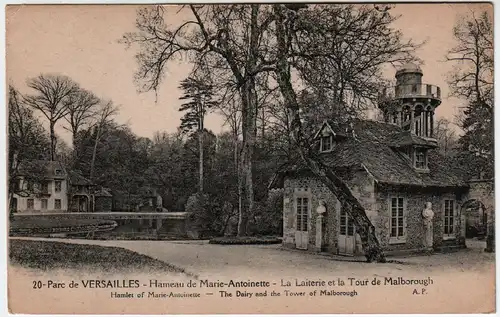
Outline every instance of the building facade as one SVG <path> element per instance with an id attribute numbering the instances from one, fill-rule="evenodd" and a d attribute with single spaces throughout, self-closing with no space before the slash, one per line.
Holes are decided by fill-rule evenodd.
<path id="1" fill-rule="evenodd" d="M 95 184 L 78 173 L 74 171 L 67 171 L 61 163 L 56 161 L 45 161 L 41 160 L 23 164 L 19 167 L 20 173 L 18 187 L 12 196 L 11 203 L 11 209 L 16 212 L 24 213 L 37 212 L 104 212 L 111 211 L 111 206 L 112 196 L 109 191 L 103 188 L 97 190 Z M 33 177 L 34 173 L 39 176 Z"/>
<path id="2" fill-rule="evenodd" d="M 23 175 L 23 170 L 28 170 L 21 166 L 20 169 L 21 170 L 19 179 L 18 190 L 13 195 L 11 205 L 13 210 L 18 212 L 53 211 L 68 211 L 68 177 L 66 169 L 59 162 L 53 161 L 37 161 L 32 163 L 38 166 L 42 176 L 40 180 L 34 181 L 28 179 L 27 175 Z"/>
<path id="3" fill-rule="evenodd" d="M 465 246 L 465 213 L 460 208 L 468 198 L 469 186 L 460 173 L 440 157 L 436 149 L 438 145 L 434 135 L 434 111 L 441 101 L 439 87 L 422 83 L 422 72 L 418 66 L 409 63 L 396 72 L 397 86 L 383 91 L 379 106 L 384 115 L 384 122 L 355 119 L 348 123 L 326 120 L 315 135 L 316 149 L 322 159 L 346 184 L 364 208 L 368 217 L 375 228 L 375 234 L 386 253 L 460 248 Z M 362 254 L 361 242 L 354 223 L 338 200 L 321 181 L 314 176 L 303 163 L 290 163 L 284 165 L 274 177 L 270 188 L 282 188 L 284 192 L 283 225 L 284 230 L 283 243 L 286 247 L 319 251 L 343 255 Z"/>

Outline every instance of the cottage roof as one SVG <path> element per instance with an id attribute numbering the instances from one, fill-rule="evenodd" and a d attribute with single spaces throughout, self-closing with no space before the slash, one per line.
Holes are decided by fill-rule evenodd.
<path id="1" fill-rule="evenodd" d="M 333 151 L 320 155 L 325 164 L 336 170 L 343 170 L 357 168 L 365 168 L 379 183 L 425 187 L 465 187 L 466 183 L 461 174 L 452 168 L 436 150 L 429 150 L 429 173 L 417 172 L 406 157 L 395 150 L 407 141 L 404 130 L 395 125 L 368 120 L 354 119 L 351 126 L 352 130 L 345 140 L 337 143 Z M 287 173 L 308 170 L 304 163 L 290 162 L 281 167 L 272 182 L 271 187 L 282 187 L 283 176 Z M 417 145 L 429 145 L 427 140 L 411 135 Z M 328 122 L 333 129 L 337 129 L 334 122 Z"/>
<path id="2" fill-rule="evenodd" d="M 412 145 L 416 145 L 429 148 L 437 148 L 437 143 L 412 134 L 410 131 L 399 132 L 393 133 L 390 137 L 390 142 L 391 146 L 398 147 L 402 147 Z"/>
<path id="3" fill-rule="evenodd" d="M 31 161 L 24 161 L 19 164 L 18 171 L 19 175 L 31 175 L 35 173 L 44 173 L 44 178 L 56 178 L 63 179 L 67 177 L 67 172 L 62 163 L 58 161 L 40 160 L 35 160 Z"/>

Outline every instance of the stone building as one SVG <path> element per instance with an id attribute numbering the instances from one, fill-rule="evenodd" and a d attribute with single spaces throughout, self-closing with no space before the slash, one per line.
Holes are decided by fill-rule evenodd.
<path id="1" fill-rule="evenodd" d="M 342 123 L 327 119 L 315 134 L 317 149 L 324 163 L 333 169 L 338 176 L 342 178 L 365 209 L 368 217 L 374 226 L 376 235 L 386 253 L 456 248 L 465 247 L 465 213 L 460 208 L 469 198 L 469 183 L 441 157 L 436 149 L 438 145 L 434 135 L 434 111 L 441 102 L 439 87 L 422 83 L 422 72 L 418 66 L 409 63 L 396 72 L 397 86 L 383 90 L 379 107 L 384 115 L 384 122 L 356 119 L 348 123 Z M 362 252 L 360 239 L 353 222 L 342 207 L 338 199 L 301 163 L 286 163 L 275 175 L 270 188 L 282 188 L 284 192 L 283 225 L 283 244 L 288 247 L 348 255 L 358 254 Z M 426 223 L 424 208 L 430 204 L 434 216 Z"/>
<path id="2" fill-rule="evenodd" d="M 35 160 L 37 161 L 25 162 L 19 166 L 16 191 L 13 195 L 10 208 L 15 212 L 29 212 L 64 211 L 68 210 L 68 175 L 66 170 L 60 162 L 53 161 Z M 37 174 L 35 178 L 34 174 Z"/>
<path id="3" fill-rule="evenodd" d="M 76 171 L 67 170 L 60 161 L 37 160 L 35 161 L 25 162 L 19 166 L 17 186 L 15 193 L 13 193 L 10 207 L 13 212 L 22 213 L 71 212 L 96 212 L 111 211 L 111 206 L 112 196 L 108 190 L 102 188 L 98 190 L 93 182 L 86 178 Z"/>

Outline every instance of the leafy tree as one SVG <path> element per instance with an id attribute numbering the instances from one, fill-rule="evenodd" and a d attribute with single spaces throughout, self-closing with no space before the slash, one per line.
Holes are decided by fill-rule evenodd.
<path id="1" fill-rule="evenodd" d="M 147 90 L 156 88 L 163 77 L 165 64 L 181 53 L 191 53 L 195 67 L 206 67 L 213 74 L 219 75 L 224 85 L 236 87 L 241 100 L 242 130 L 243 138 L 240 165 L 240 184 L 245 184 L 242 197 L 246 201 L 240 205 L 238 235 L 246 235 L 249 216 L 253 207 L 254 190 L 252 177 L 254 148 L 257 132 L 256 118 L 258 107 L 258 82 L 267 83 L 269 90 L 278 89 L 289 121 L 290 138 L 293 149 L 314 173 L 345 206 L 358 228 L 367 259 L 381 261 L 385 260 L 371 224 L 363 208 L 344 182 L 315 156 L 302 128 L 300 105 L 297 98 L 298 87 L 292 80 L 292 75 L 298 75 L 304 86 L 325 82 L 324 88 L 332 100 L 344 104 L 368 104 L 376 97 L 382 76 L 382 66 L 388 63 L 395 64 L 415 59 L 413 53 L 418 44 L 402 41 L 402 33 L 389 27 L 396 18 L 369 5 L 312 5 L 303 10 L 299 10 L 301 6 L 277 4 L 270 5 L 253 4 L 249 5 L 238 5 L 188 6 L 194 18 L 173 28 L 166 27 L 160 7 L 150 7 L 139 11 L 137 21 L 138 32 L 125 35 L 125 42 L 139 44 L 141 51 L 137 56 L 140 68 L 138 75 Z M 272 80 L 267 81 L 262 78 L 270 75 Z"/>
<path id="2" fill-rule="evenodd" d="M 453 30 L 453 34 L 457 45 L 448 52 L 446 58 L 456 66 L 450 74 L 449 81 L 452 95 L 467 100 L 467 105 L 463 113 L 459 118 L 459 126 L 463 129 L 464 133 L 459 142 L 464 152 L 462 156 L 468 163 L 464 164 L 471 177 L 487 177 L 492 178 L 494 173 L 494 146 L 493 135 L 494 131 L 493 116 L 494 99 L 493 92 L 493 24 L 489 13 L 485 11 L 478 14 L 474 12 L 467 16 L 459 18 Z"/>
<path id="3" fill-rule="evenodd" d="M 201 194 L 204 190 L 203 176 L 204 158 L 204 119 L 206 114 L 214 105 L 212 98 L 213 92 L 212 89 L 214 88 L 201 80 L 191 77 L 189 77 L 181 82 L 180 88 L 185 92 L 180 98 L 182 100 L 186 100 L 186 102 L 182 104 L 179 110 L 180 111 L 185 113 L 181 120 L 180 130 L 184 132 L 192 134 L 195 130 L 198 137 L 199 167 L 199 178 L 198 189 Z"/>
<path id="4" fill-rule="evenodd" d="M 24 196 L 33 193 L 28 187 L 20 186 L 19 178 L 23 176 L 24 180 L 28 182 L 35 183 L 39 182 L 43 179 L 45 171 L 40 165 L 31 163 L 38 160 L 46 159 L 49 153 L 50 143 L 46 132 L 42 125 L 34 115 L 33 111 L 22 102 L 23 98 L 17 90 L 13 86 L 9 86 L 8 97 L 8 104 L 9 108 L 8 115 L 8 166 L 9 180 L 8 184 L 9 198 L 9 206 L 13 194 Z"/>
<path id="5" fill-rule="evenodd" d="M 136 76 L 143 91 L 156 90 L 163 79 L 164 69 L 168 63 L 185 54 L 190 57 L 195 67 L 209 69 L 210 73 L 222 76 L 215 81 L 236 87 L 241 101 L 242 129 L 243 138 L 240 157 L 240 186 L 241 198 L 238 235 L 247 235 L 248 216 L 253 208 L 253 197 L 252 160 L 256 134 L 256 117 L 257 101 L 255 77 L 266 69 L 266 65 L 259 58 L 259 47 L 267 44 L 264 34 L 272 21 L 269 17 L 269 7 L 256 4 L 248 5 L 238 5 L 212 5 L 208 6 L 190 5 L 185 7 L 193 14 L 191 19 L 172 29 L 166 24 L 163 15 L 165 10 L 160 6 L 146 7 L 138 11 L 136 20 L 137 32 L 124 34 L 123 42 L 129 45 L 134 43 L 140 45 L 140 52 L 136 55 L 139 66 L 139 70 Z"/>
<path id="6" fill-rule="evenodd" d="M 184 154 L 185 152 L 183 140 L 180 133 L 169 134 L 165 132 L 156 132 L 152 141 L 152 148 L 149 160 L 150 163 L 146 172 L 147 177 L 161 194 L 163 199 L 163 206 L 170 210 L 180 211 L 184 208 L 183 204 L 192 192 L 194 182 L 190 174 L 184 174 Z"/>
<path id="7" fill-rule="evenodd" d="M 334 45 L 340 45 L 345 55 L 341 62 L 349 72 L 357 59 L 365 59 L 351 75 L 358 75 L 357 80 L 369 79 L 369 74 L 375 78 L 381 75 L 382 65 L 388 62 L 404 61 L 412 58 L 415 45 L 410 42 L 402 42 L 402 33 L 392 30 L 389 25 L 395 20 L 387 11 L 382 14 L 375 8 L 368 6 L 346 6 L 347 13 L 340 16 L 336 14 L 320 14 L 324 11 L 335 10 L 335 6 L 316 6 L 311 9 L 298 11 L 283 4 L 274 4 L 273 9 L 275 17 L 276 57 L 274 72 L 287 109 L 291 119 L 290 127 L 292 143 L 307 166 L 329 189 L 340 201 L 348 214 L 352 217 L 358 229 L 365 255 L 368 261 L 386 261 L 375 233 L 375 228 L 368 218 L 363 207 L 344 182 L 331 169 L 326 166 L 312 149 L 303 129 L 299 100 L 292 79 L 291 67 L 295 65 L 293 57 L 301 57 L 314 62 L 309 64 L 321 75 L 324 68 L 318 68 L 324 60 L 330 63 L 336 63 L 336 57 L 328 52 Z M 370 99 L 371 86 L 364 85 L 350 91 L 347 95 L 350 99 L 363 101 Z M 335 99 L 343 103 L 343 82 L 340 78 L 333 86 Z M 308 34 L 323 35 L 312 42 Z M 313 50 L 308 49 L 315 43 L 322 43 Z M 306 73 L 303 68 L 297 67 L 298 72 Z M 352 83 L 357 78 L 349 78 L 348 83 Z M 300 50 L 295 52 L 295 47 Z"/>

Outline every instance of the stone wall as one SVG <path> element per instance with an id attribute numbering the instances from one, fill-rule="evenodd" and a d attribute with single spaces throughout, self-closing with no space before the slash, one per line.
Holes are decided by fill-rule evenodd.
<path id="1" fill-rule="evenodd" d="M 441 191 L 439 192 L 427 190 L 417 191 L 414 189 L 410 192 L 395 188 L 386 188 L 378 188 L 376 193 L 377 198 L 378 216 L 375 225 L 377 229 L 377 235 L 381 244 L 384 249 L 389 251 L 398 250 L 419 250 L 424 248 L 424 225 L 422 216 L 422 212 L 427 202 L 431 202 L 434 213 L 433 237 L 434 245 L 437 248 L 447 245 L 458 245 L 462 244 L 460 237 L 463 237 L 463 228 L 465 225 L 460 213 L 460 207 L 462 203 L 462 197 L 451 191 Z M 404 198 L 406 218 L 405 228 L 406 232 L 406 241 L 403 243 L 390 243 L 390 219 L 391 213 L 390 206 L 392 197 L 400 197 Z M 444 229 L 444 199 L 455 200 L 455 213 L 454 230 L 457 234 L 457 238 L 443 241 Z"/>
<path id="2" fill-rule="evenodd" d="M 295 236 L 296 216 L 294 203 L 297 195 L 307 195 L 310 200 L 309 235 L 309 244 L 308 249 L 314 250 L 316 235 L 316 229 L 315 227 L 317 215 L 316 210 L 319 205 L 320 200 L 324 200 L 327 211 L 324 217 L 324 250 L 331 253 L 337 253 L 338 229 L 339 231 L 338 214 L 340 204 L 336 198 L 324 184 L 313 177 L 309 176 L 301 176 L 293 178 L 285 178 L 284 187 L 283 240 L 283 244 L 288 247 L 295 247 Z M 372 178 L 364 171 L 359 171 L 352 174 L 349 178 L 349 184 L 352 184 L 351 189 L 354 195 L 360 199 L 361 203 L 365 208 L 368 216 L 371 220 L 376 215 L 375 208 L 376 199 L 374 193 L 374 183 Z M 361 245 L 357 245 L 357 251 L 361 252 Z"/>
<path id="3" fill-rule="evenodd" d="M 434 217 L 434 245 L 438 249 L 444 246 L 464 246 L 465 222 L 460 212 L 460 207 L 466 197 L 452 190 L 446 191 L 427 190 L 417 191 L 411 188 L 411 193 L 394 187 L 378 186 L 367 171 L 361 170 L 353 173 L 346 178 L 354 195 L 358 198 L 365 209 L 368 217 L 376 227 L 376 235 L 384 249 L 388 251 L 411 250 L 421 250 L 424 246 L 424 226 L 421 214 L 427 201 L 433 204 Z M 324 251 L 336 254 L 338 247 L 338 232 L 339 228 L 338 211 L 340 205 L 335 197 L 321 182 L 310 176 L 286 177 L 284 182 L 283 243 L 286 247 L 295 248 L 295 228 L 296 224 L 295 199 L 297 195 L 305 195 L 310 198 L 309 235 L 309 241 L 308 250 L 315 250 L 316 219 L 317 215 L 316 210 L 319 200 L 325 201 L 327 210 L 324 220 L 325 224 L 324 231 L 325 242 Z M 392 197 L 403 197 L 405 203 L 406 221 L 405 225 L 406 235 L 406 240 L 402 243 L 395 244 L 390 242 L 390 204 Z M 455 226 L 454 231 L 458 234 L 456 239 L 443 240 L 444 212 L 444 199 L 455 199 Z M 360 240 L 357 238 L 356 253 L 362 253 Z"/>

